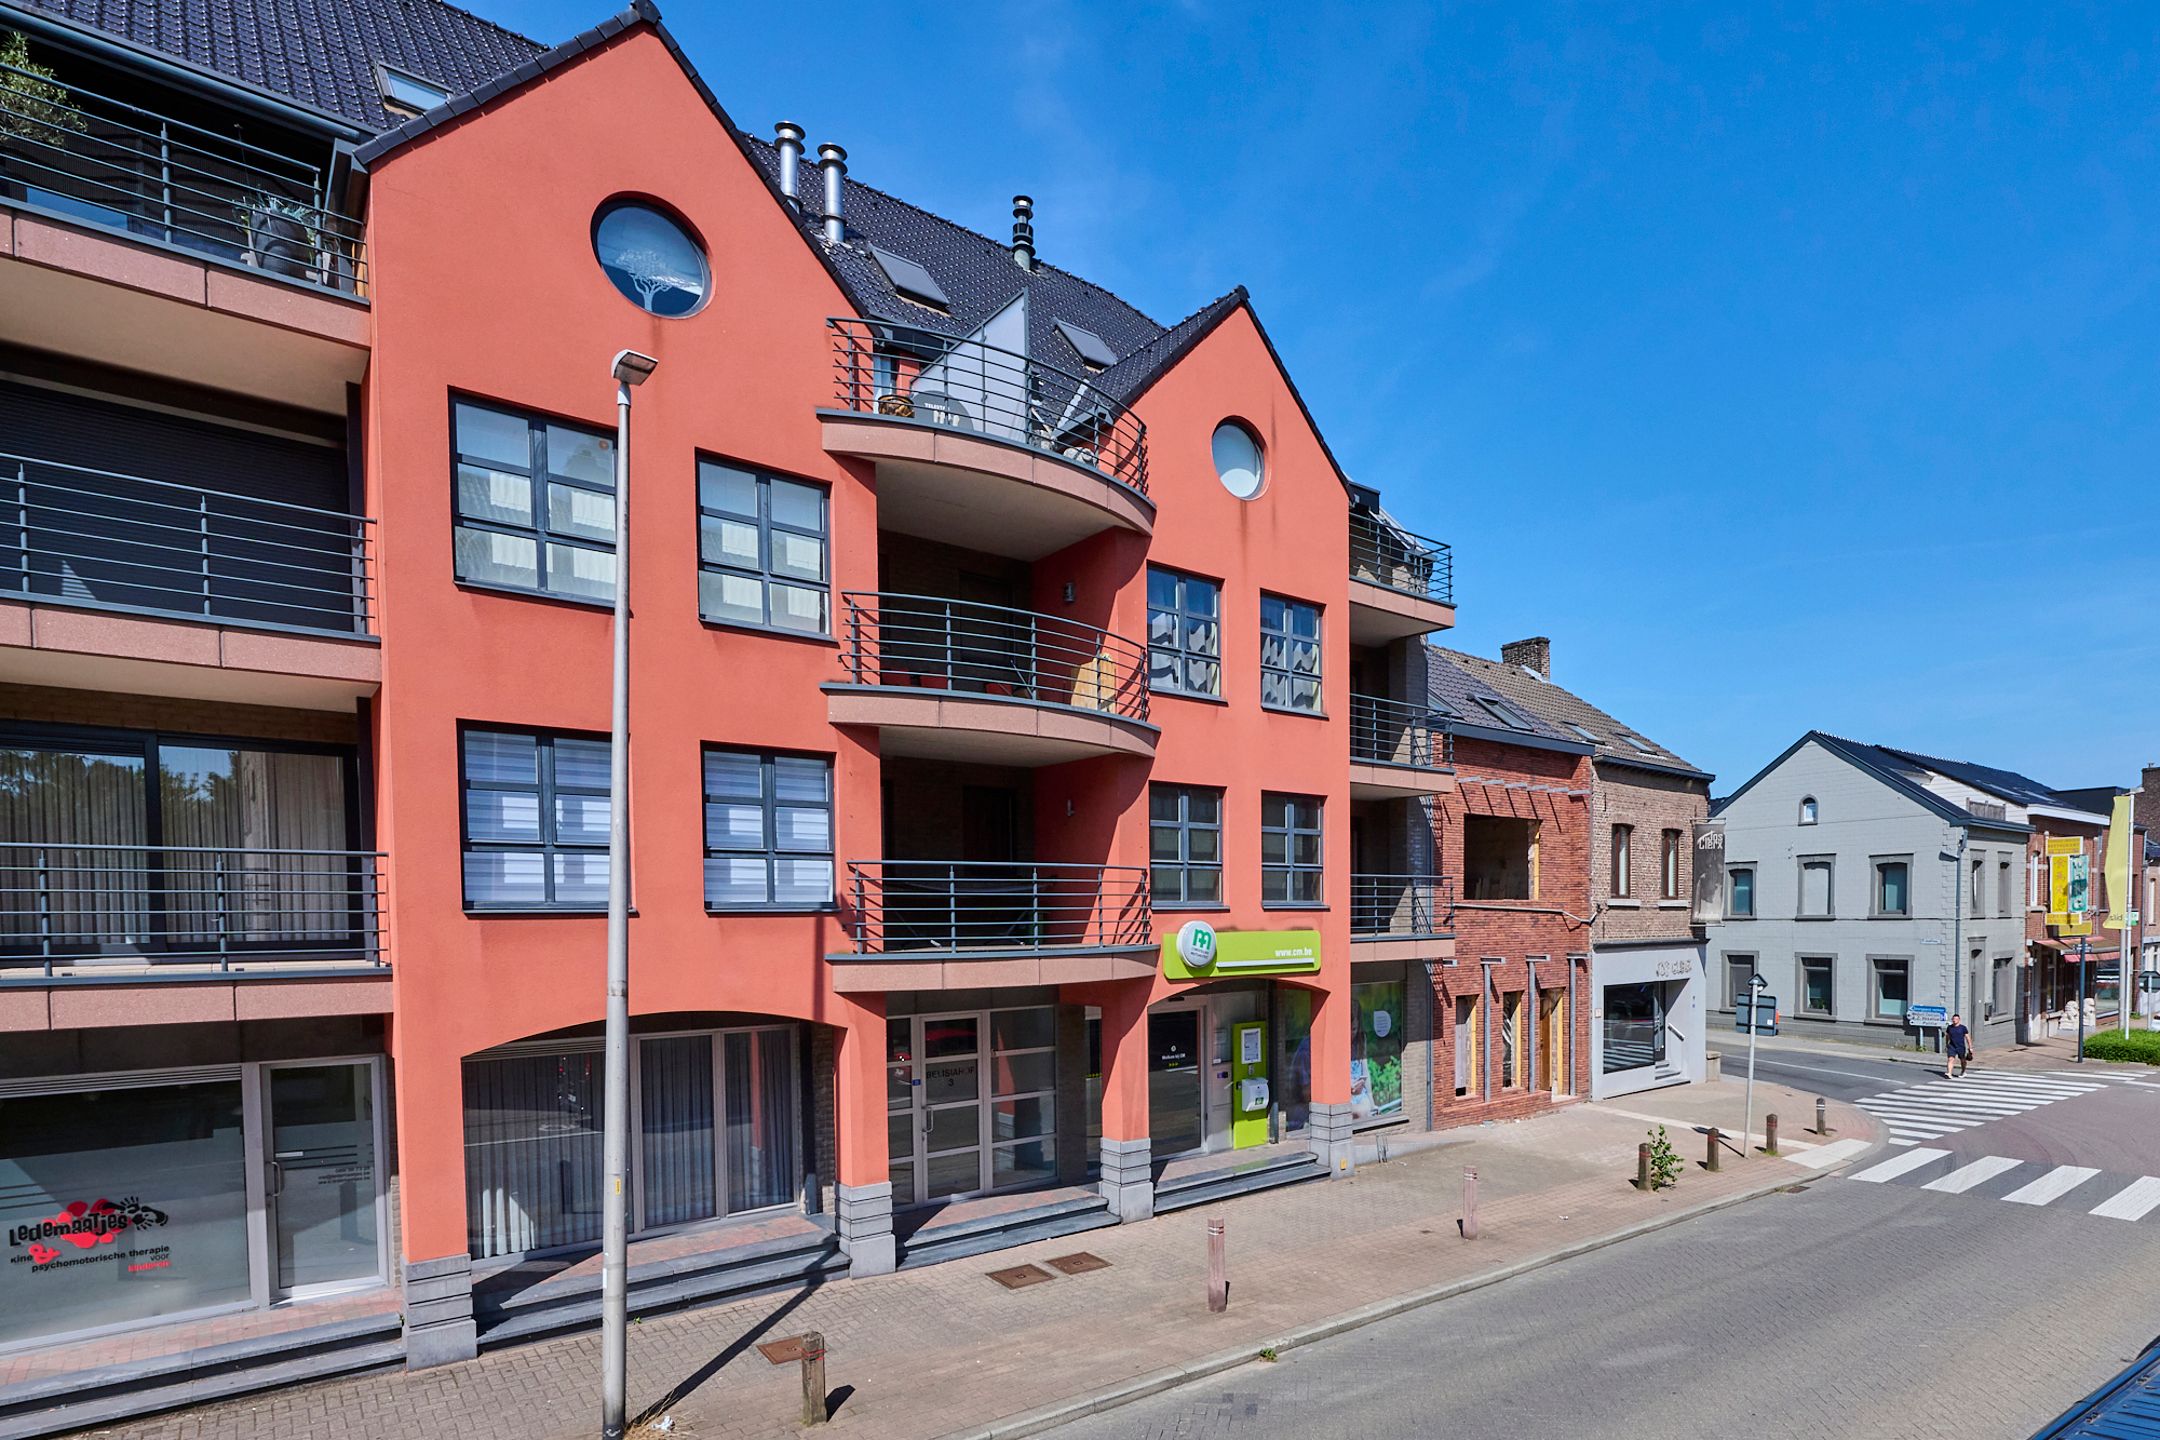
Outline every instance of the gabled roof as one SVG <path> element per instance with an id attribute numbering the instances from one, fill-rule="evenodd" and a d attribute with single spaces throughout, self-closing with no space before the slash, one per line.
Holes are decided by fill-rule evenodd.
<path id="1" fill-rule="evenodd" d="M 1575 740 L 1583 738 L 1571 728 L 1577 724 L 1594 736 L 1594 753 L 1602 760 L 1701 779 L 1706 783 L 1715 778 L 1577 695 L 1518 666 L 1436 646 L 1428 648 L 1517 703 L 1519 707 L 1542 718 Z M 1630 735 L 1643 742 L 1641 750 L 1626 743 L 1623 736 Z"/>
<path id="2" fill-rule="evenodd" d="M 2064 805 L 2064 799 L 2053 788 L 2017 772 L 1980 765 L 1970 762 L 1933 757 L 1919 752 L 1889 747 L 1878 747 L 1886 753 L 1936 772 L 1961 783 L 2022 805 Z"/>
<path id="3" fill-rule="evenodd" d="M 545 46 L 440 0 L 13 0 L 29 10 L 66 21 L 79 30 L 97 32 L 341 118 L 367 130 L 387 129 L 401 119 L 383 107 L 375 66 L 380 62 L 434 83 L 453 95 L 465 93 L 537 56 Z"/>
<path id="4" fill-rule="evenodd" d="M 1511 699 L 1470 669 L 1453 664 L 1454 654 L 1430 646 L 1426 668 L 1428 702 L 1441 712 L 1448 729 L 1457 735 L 1563 753 L 1590 754 L 1593 747 L 1524 706 L 1512 704 Z M 1490 701 L 1508 707 L 1526 723 L 1526 728 L 1518 730 L 1495 718 L 1481 702 Z"/>
<path id="5" fill-rule="evenodd" d="M 1925 769 L 1906 754 L 1811 729 L 1729 795 L 1712 801 L 1711 814 L 1719 815 L 1804 746 L 1812 742 L 1925 809 L 1953 824 L 2007 833 L 2028 834 L 2031 827 L 2014 821 L 1983 819 L 1926 787 L 1921 778 Z"/>

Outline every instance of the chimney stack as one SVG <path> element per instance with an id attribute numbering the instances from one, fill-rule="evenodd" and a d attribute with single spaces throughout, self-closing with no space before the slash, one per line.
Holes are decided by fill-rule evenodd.
<path id="1" fill-rule="evenodd" d="M 799 173 L 806 131 L 795 122 L 781 121 L 775 128 L 779 167 L 779 188 L 784 197 L 799 207 Z"/>
<path id="2" fill-rule="evenodd" d="M 1032 222 L 1032 199 L 1025 195 L 1016 195 L 1013 200 L 1012 254 L 1016 264 L 1023 270 L 1033 271 L 1035 262 L 1034 234 Z"/>
<path id="3" fill-rule="evenodd" d="M 823 206 L 822 213 L 825 241 L 830 245 L 840 245 L 844 239 L 842 180 L 846 173 L 846 151 L 837 144 L 822 144 L 819 149 L 819 165 L 823 178 Z"/>
<path id="4" fill-rule="evenodd" d="M 1523 668 L 1546 680 L 1551 680 L 1550 640 L 1546 637 L 1533 637 L 1503 644 L 1501 651 L 1501 663 Z"/>

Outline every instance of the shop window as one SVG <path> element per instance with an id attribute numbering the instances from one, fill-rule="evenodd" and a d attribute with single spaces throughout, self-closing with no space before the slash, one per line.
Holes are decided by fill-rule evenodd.
<path id="1" fill-rule="evenodd" d="M 1909 999 L 1909 960 L 1902 958 L 1878 958 L 1871 959 L 1872 985 L 1871 1017 L 1876 1020 L 1902 1022 L 1906 1016 Z"/>
<path id="2" fill-rule="evenodd" d="M 1321 823 L 1322 801 L 1317 798 L 1268 793 L 1262 795 L 1262 824 L 1261 833 L 1263 904 L 1282 906 L 1317 906 L 1323 902 L 1323 853 Z"/>
<path id="3" fill-rule="evenodd" d="M 1726 919 L 1755 918 L 1755 868 L 1751 866 L 1733 866 L 1728 868 L 1726 893 L 1727 897 Z"/>
<path id="4" fill-rule="evenodd" d="M 1220 585 L 1212 580 L 1152 566 L 1147 573 L 1148 602 L 1149 686 L 1154 691 L 1214 698 L 1220 697 Z"/>
<path id="5" fill-rule="evenodd" d="M 12 1242 L 0 1267 L 0 1345 L 65 1332 L 167 1319 L 195 1310 L 247 1303 L 251 1294 L 248 1259 L 249 1225 L 241 1081 L 230 1079 L 185 1084 L 0 1097 L 0 1220 Z"/>
<path id="6" fill-rule="evenodd" d="M 459 399 L 453 406 L 455 527 L 453 570 L 461 583 L 611 603 L 615 585 L 614 440 L 611 434 L 555 422 L 543 417 Z"/>
<path id="7" fill-rule="evenodd" d="M 607 903 L 609 866 L 610 754 L 607 740 L 469 728 L 462 737 L 465 905 L 474 910 L 543 908 L 598 909 Z"/>
<path id="8" fill-rule="evenodd" d="M 1312 992 L 1297 986 L 1277 986 L 1272 1014 L 1277 1032 L 1274 1039 L 1277 1106 L 1282 1116 L 1285 1133 L 1302 1132 L 1308 1124 L 1311 1104 L 1311 1058 Z"/>
<path id="9" fill-rule="evenodd" d="M 1603 995 L 1604 1020 L 1601 1070 L 1608 1074 L 1665 1063 L 1666 1055 L 1666 1028 L 1662 986 L 1654 982 L 1604 986 Z"/>
<path id="10" fill-rule="evenodd" d="M 1537 852 L 1540 822 L 1521 818 L 1471 814 L 1463 817 L 1463 886 L 1465 898 L 1476 900 L 1531 900 L 1537 898 Z"/>
<path id="11" fill-rule="evenodd" d="M 830 632 L 828 573 L 828 491 L 825 487 L 749 470 L 714 460 L 700 460 L 698 470 L 700 614 L 705 620 L 822 636 Z"/>
<path id="12" fill-rule="evenodd" d="M 1405 986 L 1400 980 L 1352 984 L 1352 1022 L 1351 1107 L 1354 1121 L 1400 1117 L 1403 1110 L 1403 1073 L 1402 1058 L 1405 1009 Z"/>
<path id="13" fill-rule="evenodd" d="M 1223 904 L 1221 832 L 1222 791 L 1215 788 L 1156 784 L 1150 787 L 1151 902 L 1156 909 L 1216 906 Z"/>
<path id="14" fill-rule="evenodd" d="M 829 758 L 710 748 L 704 752 L 705 898 L 708 909 L 823 907 L 834 900 L 834 851 L 832 763 Z"/>
<path id="15" fill-rule="evenodd" d="M 1819 1018 L 1832 1018 L 1834 1011 L 1834 957 L 1802 955 L 1799 959 L 1799 979 L 1798 1014 Z"/>
<path id="16" fill-rule="evenodd" d="M 1261 702 L 1266 707 L 1318 714 L 1322 708 L 1321 619 L 1318 606 L 1263 593 L 1261 600 Z"/>

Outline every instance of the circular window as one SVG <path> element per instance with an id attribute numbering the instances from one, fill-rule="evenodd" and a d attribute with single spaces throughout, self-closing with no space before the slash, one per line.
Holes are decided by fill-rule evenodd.
<path id="1" fill-rule="evenodd" d="M 710 271 L 702 248 L 680 223 L 653 206 L 635 201 L 614 201 L 603 207 L 595 218 L 592 243 L 601 268 L 618 290 L 648 313 L 668 317 L 685 317 L 703 307 L 710 288 Z"/>
<path id="2" fill-rule="evenodd" d="M 1212 437 L 1212 456 L 1220 479 L 1231 494 L 1242 500 L 1253 500 L 1263 491 L 1265 483 L 1264 458 L 1259 440 L 1245 425 L 1233 420 L 1226 420 L 1217 427 Z"/>

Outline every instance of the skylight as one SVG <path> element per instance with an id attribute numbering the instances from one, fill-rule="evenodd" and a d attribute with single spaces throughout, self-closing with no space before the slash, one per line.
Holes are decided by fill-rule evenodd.
<path id="1" fill-rule="evenodd" d="M 1573 722 L 1563 722 L 1568 729 L 1587 742 L 1594 744 L 1601 743 L 1599 737 L 1584 727 Z"/>
<path id="2" fill-rule="evenodd" d="M 1641 738 L 1627 732 L 1618 732 L 1618 738 L 1639 752 L 1646 754 L 1656 754 L 1655 750 Z"/>
<path id="3" fill-rule="evenodd" d="M 1090 331 L 1061 320 L 1055 323 L 1057 328 L 1065 337 L 1086 364 L 1100 369 L 1117 363 L 1118 356 L 1101 337 Z"/>
<path id="4" fill-rule="evenodd" d="M 1507 728 L 1526 732 L 1532 729 L 1531 724 L 1518 712 L 1504 702 L 1492 697 L 1473 696 L 1474 701 L 1497 721 Z"/>
<path id="5" fill-rule="evenodd" d="M 870 251 L 896 292 L 905 298 L 946 310 L 950 310 L 950 301 L 938 282 L 922 264 L 871 245 Z"/>
<path id="6" fill-rule="evenodd" d="M 450 92 L 441 86 L 384 64 L 377 64 L 380 93 L 388 106 L 413 113 L 422 113 L 445 103 L 451 98 Z"/>

